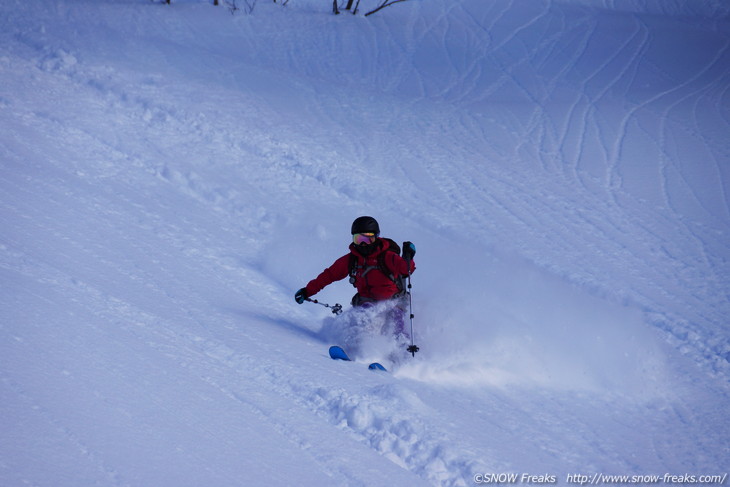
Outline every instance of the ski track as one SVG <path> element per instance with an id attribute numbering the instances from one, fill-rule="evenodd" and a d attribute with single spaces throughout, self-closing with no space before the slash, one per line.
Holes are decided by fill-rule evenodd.
<path id="1" fill-rule="evenodd" d="M 159 355 L 168 357 L 191 374 L 252 411 L 254 415 L 294 443 L 320 465 L 323 471 L 338 472 L 332 479 L 338 485 L 362 484 L 371 485 L 373 478 L 352 478 L 353 472 L 340 468 L 341 452 L 334 445 L 329 447 L 316 439 L 321 426 L 312 414 L 350 434 L 367 447 L 377 452 L 395 464 L 411 471 L 434 485 L 462 485 L 483 467 L 454 447 L 449 434 L 434 423 L 430 409 L 420 401 L 415 393 L 397 385 L 390 375 L 374 374 L 362 364 L 333 363 L 322 352 L 318 368 L 359 365 L 361 369 L 357 375 L 361 381 L 370 375 L 369 393 L 352 392 L 332 384 L 325 385 L 314 379 L 305 365 L 298 371 L 288 363 L 262 362 L 248 354 L 235 351 L 209 327 L 203 328 L 210 333 L 207 337 L 193 332 L 182 332 L 181 321 L 166 322 L 165 318 L 153 315 L 37 262 L 28 262 L 27 257 L 16 255 L 13 262 L 8 260 L 8 252 L 1 267 L 24 272 L 25 277 L 60 286 L 72 280 L 74 286 L 82 289 L 101 320 L 118 324 L 138 342 Z M 95 458 L 92 447 L 87 445 L 62 421 L 40 407 L 30 406 L 42 415 L 53 428 L 58 431 L 116 485 L 131 485 L 114 476 L 114 468 Z M 256 336 L 248 335 L 236 339 L 254 343 L 252 348 L 265 348 L 276 354 L 276 348 Z M 27 402 L 33 402 L 12 379 L 3 376 L 3 381 Z M 341 373 L 341 379 L 351 377 L 354 371 L 350 369 Z M 26 266 L 19 266 L 19 259 L 26 261 Z"/>
<path id="2" fill-rule="evenodd" d="M 181 332 L 181 321 L 167 322 L 162 317 L 151 315 L 129 303 L 121 301 L 77 280 L 73 285 L 81 288 L 101 320 L 120 325 L 123 333 L 131 334 L 136 342 L 151 350 L 156 355 L 169 358 L 191 374 L 247 408 L 252 409 L 255 416 L 269 424 L 323 466 L 324 471 L 338 472 L 341 452 L 317 441 L 315 434 L 322 426 L 315 423 L 311 428 L 302 428 L 302 415 L 306 418 L 311 411 L 321 414 L 336 424 L 347 417 L 356 433 L 367 432 L 369 427 L 362 421 L 352 423 L 362 410 L 367 411 L 368 404 L 379 396 L 350 399 L 343 390 L 329 397 L 331 389 L 323 390 L 295 376 L 287 366 L 263 363 L 246 354 L 236 353 L 213 334 L 206 337 L 191 332 Z M 41 407 L 30 406 L 47 419 L 48 423 L 93 464 L 113 481 L 113 485 L 131 485 L 114 477 L 114 467 L 105 466 L 103 460 L 95 458 L 92 447 L 85 444 L 66 423 Z M 27 257 L 15 256 L 26 261 L 24 276 L 60 287 L 70 278 L 37 262 L 28 262 Z M 345 470 L 333 479 L 337 485 L 348 485 L 354 480 L 367 484 L 368 478 L 352 479 L 352 472 Z M 33 402 L 11 378 L 4 377 L 3 382 L 10 385 L 26 402 Z M 390 433 L 386 424 L 376 432 L 385 437 Z M 18 268 L 18 263 L 8 262 L 6 257 L 3 268 Z M 248 335 L 246 341 L 254 340 L 261 346 L 267 346 L 254 336 Z M 276 401 L 267 396 L 262 397 L 261 391 L 272 391 Z M 231 478 L 229 484 L 234 486 L 240 479 Z M 301 408 L 292 412 L 292 404 L 298 404 Z M 380 448 L 387 455 L 388 449 L 384 446 Z M 159 407 L 168 407 L 162 401 Z"/>

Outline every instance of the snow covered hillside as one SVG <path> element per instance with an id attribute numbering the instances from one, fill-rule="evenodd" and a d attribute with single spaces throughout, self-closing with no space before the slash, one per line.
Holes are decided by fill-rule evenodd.
<path id="1" fill-rule="evenodd" d="M 366 18 L 361 14 L 380 2 L 361 0 L 361 13 L 333 16 L 324 0 L 290 0 L 286 5 L 260 0 L 250 14 L 202 0 L 180 0 L 168 5 L 147 0 L 4 0 L 0 10 L 0 486 L 78 486 L 409 485 L 469 486 L 502 474 L 518 474 L 515 484 L 540 480 L 567 485 L 579 475 L 641 475 L 646 483 L 671 483 L 665 473 L 720 484 L 730 471 L 730 203 L 730 5 L 721 0 L 407 0 Z M 414 333 L 421 351 L 382 374 L 367 370 L 367 356 L 350 363 L 330 361 L 326 350 L 346 321 L 318 305 L 295 303 L 292 294 L 348 250 L 350 222 L 363 214 L 378 218 L 384 236 L 416 243 L 418 269 L 413 277 Z M 316 295 L 324 302 L 347 304 L 354 291 L 345 280 Z"/>

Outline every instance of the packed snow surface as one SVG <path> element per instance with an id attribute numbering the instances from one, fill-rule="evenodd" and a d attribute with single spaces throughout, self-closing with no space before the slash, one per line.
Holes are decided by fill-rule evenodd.
<path id="1" fill-rule="evenodd" d="M 730 470 L 730 5 L 721 0 L 407 0 L 365 17 L 380 1 L 362 0 L 359 13 L 331 14 L 331 2 L 310 0 L 232 2 L 123 0 L 4 0 L 0 10 L 0 486 L 20 486 L 466 486 L 518 476 L 514 483 L 568 483 L 587 475 L 665 476 L 684 475 L 720 483 Z M 353 321 L 314 304 L 296 305 L 292 294 L 348 250 L 350 222 L 363 214 L 378 218 L 384 236 L 416 243 L 418 268 L 412 278 L 414 358 L 403 352 L 387 373 L 368 371 L 367 361 L 389 346 L 378 337 L 352 362 L 330 361 L 326 349 Z M 344 280 L 316 295 L 322 302 L 348 304 L 354 289 Z"/>

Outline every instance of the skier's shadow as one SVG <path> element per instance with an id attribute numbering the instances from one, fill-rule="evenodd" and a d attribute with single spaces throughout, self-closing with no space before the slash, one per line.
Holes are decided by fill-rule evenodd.
<path id="1" fill-rule="evenodd" d="M 246 311 L 241 309 L 223 308 L 222 311 L 240 317 L 245 317 L 260 322 L 264 322 L 275 326 L 292 333 L 308 339 L 323 343 L 327 342 L 319 329 L 315 330 L 309 328 L 299 323 L 283 319 L 277 319 L 267 315 Z"/>

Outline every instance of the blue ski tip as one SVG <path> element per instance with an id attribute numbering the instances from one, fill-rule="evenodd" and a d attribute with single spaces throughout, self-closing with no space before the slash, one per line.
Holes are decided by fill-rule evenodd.
<path id="1" fill-rule="evenodd" d="M 350 358 L 342 348 L 338 346 L 331 346 L 329 349 L 329 355 L 331 359 L 337 360 L 341 360 L 350 361 Z"/>
<path id="2" fill-rule="evenodd" d="M 375 362 L 376 363 L 372 363 L 367 367 L 371 370 L 376 370 L 387 371 L 385 367 L 379 363 Z"/>

